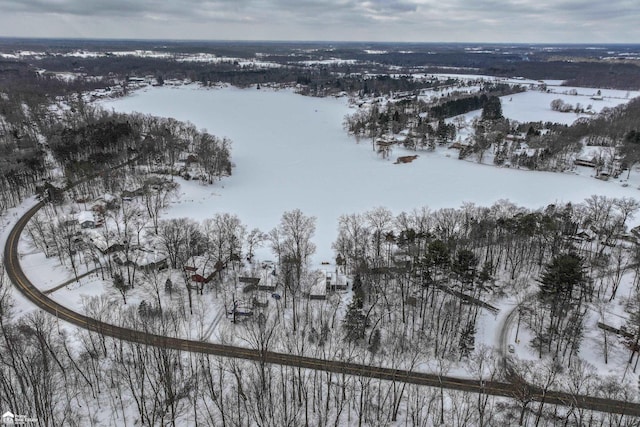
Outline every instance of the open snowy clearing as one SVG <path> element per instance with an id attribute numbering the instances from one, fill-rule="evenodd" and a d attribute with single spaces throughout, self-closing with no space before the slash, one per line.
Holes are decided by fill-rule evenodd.
<path id="1" fill-rule="evenodd" d="M 592 117 L 593 113 L 599 113 L 605 108 L 612 108 L 625 103 L 635 97 L 640 96 L 640 92 L 635 91 L 631 92 L 616 90 L 601 90 L 602 99 L 590 99 L 596 97 L 597 89 L 584 88 L 558 87 L 549 87 L 547 92 L 532 90 L 516 94 L 501 97 L 503 113 L 508 119 L 520 122 L 536 121 L 557 123 L 570 125 L 578 119 Z M 560 98 L 565 104 L 569 104 L 575 107 L 579 104 L 584 109 L 590 106 L 589 113 L 561 112 L 551 110 L 550 105 L 552 101 Z M 476 110 L 462 115 L 469 122 L 481 116 L 481 110 Z M 572 89 L 576 90 L 577 94 L 569 94 Z"/>
<path id="2" fill-rule="evenodd" d="M 201 220 L 221 211 L 237 214 L 246 225 L 268 231 L 277 225 L 283 212 L 297 208 L 317 218 L 317 230 L 314 239 L 318 249 L 315 262 L 332 259 L 334 255 L 330 245 L 336 237 L 337 221 L 339 215 L 366 211 L 378 206 L 388 207 L 395 213 L 425 206 L 432 208 L 459 207 L 464 201 L 488 206 L 501 199 L 508 199 L 517 204 L 535 208 L 558 202 L 581 201 L 595 193 L 614 197 L 640 197 L 637 184 L 622 188 L 619 182 L 602 182 L 586 176 L 506 169 L 457 160 L 457 151 L 443 149 L 432 153 L 419 153 L 420 157 L 411 164 L 394 165 L 395 156 L 407 154 L 406 150 L 396 149 L 389 160 L 383 160 L 372 151 L 371 142 L 365 139 L 358 144 L 342 129 L 343 117 L 350 112 L 346 99 L 304 97 L 288 91 L 227 88 L 206 90 L 193 85 L 179 88 L 149 88 L 124 98 L 104 102 L 105 107 L 124 112 L 135 111 L 190 121 L 216 135 L 229 137 L 233 140 L 232 157 L 236 165 L 232 176 L 213 186 L 205 186 L 179 179 L 181 197 L 168 212 L 168 217 L 188 217 Z"/>
<path id="3" fill-rule="evenodd" d="M 416 75 L 424 77 L 430 76 L 442 79 L 455 79 L 475 83 L 469 86 L 450 87 L 437 91 L 423 91 L 426 96 L 448 94 L 454 91 L 473 93 L 477 92 L 481 87 L 477 82 L 491 82 L 524 86 L 530 89 L 524 92 L 501 97 L 504 117 L 520 122 L 536 121 L 558 123 L 570 125 L 579 118 L 589 118 L 595 113 L 599 113 L 605 108 L 612 108 L 625 103 L 631 99 L 640 95 L 640 91 L 633 91 L 563 86 L 563 80 L 548 80 L 540 81 L 518 78 L 500 78 L 492 76 L 480 75 L 433 74 L 429 75 Z M 552 111 L 550 107 L 551 102 L 556 99 L 561 99 L 565 104 L 569 104 L 574 107 L 579 106 L 588 112 L 582 113 Z M 481 115 L 481 110 L 476 110 L 463 115 L 466 120 L 470 121 Z"/>

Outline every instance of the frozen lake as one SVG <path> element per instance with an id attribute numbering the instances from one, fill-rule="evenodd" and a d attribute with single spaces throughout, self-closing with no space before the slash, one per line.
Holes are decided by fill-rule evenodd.
<path id="1" fill-rule="evenodd" d="M 104 107 L 123 112 L 135 111 L 189 121 L 215 135 L 232 139 L 233 176 L 209 187 L 192 182 L 181 182 L 182 199 L 173 205 L 168 213 L 169 217 L 189 217 L 199 220 L 212 216 L 216 212 L 236 213 L 249 229 L 255 227 L 267 232 L 277 225 L 284 211 L 299 208 L 306 214 L 317 217 L 317 228 L 314 240 L 318 247 L 316 261 L 333 259 L 331 244 L 336 237 L 337 219 L 341 214 L 362 212 L 382 205 L 397 213 L 425 206 L 432 208 L 459 207 L 464 201 L 487 206 L 500 199 L 508 199 L 517 204 L 535 208 L 558 202 L 580 202 L 594 193 L 614 197 L 638 197 L 640 193 L 635 184 L 625 188 L 618 182 L 603 182 L 586 176 L 506 169 L 457 160 L 457 151 L 440 150 L 433 153 L 418 153 L 420 157 L 411 164 L 394 165 L 395 157 L 411 153 L 396 148 L 389 160 L 383 160 L 372 151 L 371 142 L 363 140 L 358 145 L 342 128 L 343 116 L 352 112 L 345 99 L 304 97 L 285 91 L 228 88 L 203 90 L 194 85 L 180 88 L 150 88 L 127 97 L 103 103 Z"/>

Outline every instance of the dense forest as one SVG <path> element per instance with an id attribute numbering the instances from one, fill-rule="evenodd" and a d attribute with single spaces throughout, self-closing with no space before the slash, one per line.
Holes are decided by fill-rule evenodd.
<path id="1" fill-rule="evenodd" d="M 173 175 L 186 174 L 186 163 L 197 163 L 199 167 L 196 175 L 188 177 L 211 182 L 232 173 L 230 155 L 231 141 L 197 131 L 192 124 L 140 115 L 124 115 L 106 112 L 84 102 L 81 96 L 70 95 L 65 103 L 52 110 L 42 103 L 48 98 L 28 97 L 9 92 L 0 98 L 0 148 L 3 154 L 0 160 L 0 179 L 2 183 L 0 195 L 0 212 L 16 205 L 25 197 L 44 187 L 45 183 L 62 187 L 95 175 L 97 171 L 102 170 L 104 179 L 112 173 L 108 171 L 118 165 L 128 164 L 148 167 L 155 171 Z M 62 185 L 58 181 L 55 171 L 61 171 L 66 182 Z M 187 160 L 180 169 L 175 166 L 180 159 Z"/>

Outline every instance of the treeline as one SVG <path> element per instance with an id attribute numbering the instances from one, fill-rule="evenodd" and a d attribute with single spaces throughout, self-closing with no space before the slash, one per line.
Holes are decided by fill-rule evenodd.
<path id="1" fill-rule="evenodd" d="M 640 77 L 640 67 L 636 64 L 620 62 L 604 61 L 600 62 L 575 60 L 569 56 L 566 61 L 552 60 L 504 63 L 494 63 L 484 68 L 483 72 L 490 75 L 507 77 L 520 76 L 536 80 L 553 79 L 565 80 L 564 85 L 570 86 L 606 88 L 629 90 L 637 90 Z"/>
<path id="2" fill-rule="evenodd" d="M 43 105 L 36 102 L 25 103 L 22 97 L 11 93 L 0 94 L 0 212 L 19 203 L 23 199 L 34 192 L 36 184 L 49 174 L 46 166 L 44 151 L 40 141 L 42 127 L 45 126 L 46 114 Z"/>
<path id="3" fill-rule="evenodd" d="M 224 65 L 209 66 L 203 69 L 198 69 L 182 74 L 206 86 L 222 82 L 241 87 L 270 84 L 295 86 L 300 94 L 311 96 L 329 96 L 343 93 L 378 96 L 403 91 L 417 92 L 421 89 L 434 88 L 449 84 L 449 81 L 440 81 L 436 79 L 418 79 L 408 75 L 393 77 L 387 75 L 365 76 L 365 70 L 369 72 L 370 68 L 354 65 L 307 65 L 303 66 L 295 63 L 288 63 L 280 67 L 240 66 L 231 62 Z"/>
<path id="4" fill-rule="evenodd" d="M 499 425 L 550 425 L 577 426 L 594 423 L 605 426 L 633 426 L 636 418 L 588 411 L 584 409 L 531 402 L 525 394 L 514 401 L 494 396 L 359 377 L 173 350 L 118 340 L 93 332 L 68 328 L 49 315 L 37 312 L 15 319 L 12 299 L 3 274 L 0 285 L 0 404 L 16 413 L 37 417 L 41 425 L 99 426 L 131 423 L 145 426 L 190 424 L 241 426 L 262 425 L 348 425 L 377 426 L 401 422 L 416 425 L 486 426 Z M 370 362 L 352 346 L 328 337 L 318 351 L 306 347 L 322 335 L 315 330 L 305 330 L 302 335 L 292 333 L 272 315 L 263 317 L 260 323 L 244 323 L 226 331 L 227 336 L 240 334 L 250 348 L 261 350 L 274 347 L 273 331 L 285 328 L 290 334 L 281 344 L 287 353 L 322 358 L 333 355 L 364 363 Z M 180 310 L 166 309 L 162 315 L 152 315 L 135 307 L 114 307 L 105 300 L 98 298 L 87 303 L 86 312 L 95 318 L 121 326 L 144 330 L 154 334 L 169 335 L 193 327 Z M 586 365 L 577 362 L 561 374 L 550 376 L 551 367 L 535 370 L 538 380 L 565 381 L 572 384 L 571 393 L 577 395 L 588 392 L 604 398 L 627 400 L 634 399 L 620 384 L 611 380 L 599 381 Z M 499 357 L 486 349 L 478 349 L 470 358 L 467 370 L 471 378 L 487 381 L 500 379 L 502 366 Z M 436 369 L 439 375 L 450 375 L 451 364 L 443 360 Z M 398 369 L 414 369 L 418 361 L 412 363 L 391 362 Z M 404 339 L 396 344 L 406 347 L 412 344 Z M 521 369 L 534 371 L 532 365 L 523 365 Z"/>
<path id="5" fill-rule="evenodd" d="M 26 61 L 0 58 L 0 92 L 14 97 L 18 97 L 28 104 L 51 102 L 57 96 L 65 96 L 108 86 L 113 84 L 113 80 L 104 76 L 100 77 L 71 79 L 63 79 L 51 74 L 39 72 L 34 66 Z M 62 68 L 62 71 L 76 71 L 72 64 L 67 63 L 67 67 Z"/>
<path id="6" fill-rule="evenodd" d="M 534 46 L 510 47 L 499 46 L 485 46 L 482 52 L 474 51 L 470 52 L 467 45 L 451 46 L 410 44 L 399 47 L 392 44 L 379 44 L 375 47 L 365 46 L 336 49 L 332 54 L 340 58 L 371 62 L 408 69 L 417 69 L 431 73 L 440 68 L 439 72 L 450 73 L 452 68 L 458 68 L 466 74 L 490 75 L 504 77 L 519 76 L 535 80 L 553 79 L 566 80 L 566 86 L 599 87 L 633 90 L 637 89 L 640 76 L 640 67 L 633 63 L 600 58 L 594 58 L 593 51 L 573 46 L 564 46 L 548 51 Z M 378 52 L 366 53 L 363 48 L 378 50 Z M 630 46 L 629 53 L 636 53 L 635 48 Z"/>
<path id="7" fill-rule="evenodd" d="M 391 73 L 432 72 L 451 73 L 452 69 L 468 74 L 490 75 L 510 77 L 519 76 L 536 80 L 552 79 L 565 80 L 570 86 L 601 87 L 635 90 L 640 73 L 640 67 L 621 56 L 616 58 L 595 57 L 592 49 L 573 46 L 558 46 L 550 50 L 537 46 L 485 46 L 480 50 L 471 45 L 432 44 L 342 43 L 327 45 L 316 43 L 202 42 L 177 42 L 165 41 L 162 46 L 144 41 L 76 41 L 2 40 L 0 45 L 8 51 L 19 50 L 44 51 L 52 54 L 29 60 L 39 67 L 49 70 L 86 72 L 92 76 L 117 76 L 121 78 L 131 74 L 162 76 L 168 78 L 189 78 L 195 81 L 220 81 L 232 83 L 231 78 L 245 85 L 266 82 L 258 80 L 265 74 L 271 75 L 269 82 L 296 82 L 295 76 L 283 77 L 289 71 L 262 71 L 256 74 L 233 76 L 234 69 L 241 74 L 243 70 L 232 63 L 226 65 L 175 61 L 183 53 L 208 53 L 224 57 L 264 60 L 300 71 L 300 77 L 304 78 L 305 73 L 299 61 L 319 61 L 320 67 L 346 75 L 354 73 L 386 74 Z M 102 53 L 113 51 L 153 50 L 168 55 L 165 59 L 115 55 L 92 58 L 63 55 L 81 49 Z M 610 45 L 611 56 L 622 53 L 630 54 L 632 59 L 638 50 L 633 46 L 624 47 Z M 342 60 L 352 63 L 339 65 L 321 64 L 328 59 Z M 316 83 L 326 86 L 321 80 Z"/>
<path id="8" fill-rule="evenodd" d="M 503 201 L 490 207 L 466 205 L 459 209 L 419 210 L 395 215 L 383 208 L 340 217 L 336 249 L 338 267 L 353 275 L 353 298 L 343 315 L 334 299 L 315 303 L 302 296 L 308 278 L 308 256 L 313 253 L 313 219 L 298 211 L 288 212 L 270 233 L 246 232 L 246 228 L 232 215 L 220 214 L 200 225 L 184 218 L 160 222 L 158 249 L 168 255 L 172 269 L 192 264 L 204 273 L 203 260 L 211 264 L 232 263 L 249 256 L 258 241 L 269 241 L 279 260 L 278 281 L 289 301 L 277 307 L 256 308 L 252 319 L 220 325 L 219 338 L 224 344 L 241 344 L 252 348 L 410 370 L 435 359 L 433 371 L 447 376 L 457 361 L 464 360 L 470 376 L 481 380 L 502 380 L 504 373 L 500 356 L 476 344 L 477 319 L 496 297 L 540 286 L 521 318 L 534 332 L 532 346 L 555 358 L 554 363 L 514 363 L 511 373 L 549 388 L 554 384 L 569 384 L 569 392 L 633 401 L 635 397 L 622 382 L 599 378 L 590 366 L 578 358 L 585 322 L 574 316 L 584 313 L 586 303 L 615 297 L 619 275 L 632 251 L 622 237 L 627 220 L 639 209 L 635 201 L 593 197 L 582 204 L 546 207 L 540 210 L 528 210 Z M 525 393 L 513 400 L 321 372 L 187 353 L 120 341 L 91 332 L 75 331 L 73 340 L 52 316 L 35 313 L 15 320 L 5 281 L 0 294 L 0 342 L 1 400 L 15 412 L 34 414 L 45 424 L 98 425 L 134 420 L 142 425 L 201 423 L 216 425 L 346 424 L 379 425 L 401 421 L 464 426 L 510 424 L 582 425 L 597 421 L 605 425 L 628 425 L 625 417 L 531 402 Z M 235 297 L 234 273 L 222 269 L 212 281 L 198 289 L 190 288 L 189 278 L 167 285 L 167 271 L 138 271 L 132 281 L 142 298 L 141 303 L 116 304 L 107 296 L 86 300 L 85 313 L 96 319 L 157 334 L 199 339 L 212 299 Z M 138 215 L 124 207 L 122 213 L 131 219 L 118 222 L 124 237 L 136 241 Z M 122 276 L 127 281 L 127 263 L 121 264 Z M 585 230 L 597 230 L 590 239 L 584 237 Z"/>
<path id="9" fill-rule="evenodd" d="M 483 88 L 478 95 L 466 96 L 450 99 L 446 99 L 433 106 L 429 110 L 429 117 L 433 119 L 441 119 L 461 115 L 476 110 L 483 109 L 491 97 L 498 97 L 523 92 L 525 89 L 521 87 L 504 84 L 485 84 Z"/>
<path id="10" fill-rule="evenodd" d="M 345 117 L 344 126 L 347 131 L 357 137 L 380 138 L 398 138 L 397 142 L 412 150 L 421 149 L 434 149 L 437 144 L 443 144 L 454 140 L 460 123 L 446 123 L 443 119 L 456 115 L 460 115 L 476 109 L 483 109 L 482 120 L 489 121 L 502 120 L 502 111 L 499 96 L 522 91 L 521 87 L 502 84 L 486 84 L 478 94 L 470 95 L 464 95 L 459 92 L 455 92 L 451 95 L 435 101 L 428 101 L 418 97 L 383 103 L 374 102 L 369 105 L 361 106 L 358 111 Z M 403 137 L 398 135 L 405 131 Z"/>
<path id="11" fill-rule="evenodd" d="M 132 56 L 111 56 L 91 58 L 68 58 L 60 56 L 52 56 L 35 61 L 40 67 L 54 71 L 79 71 L 91 76 L 110 76 L 111 80 L 118 79 L 123 81 L 130 76 L 155 76 L 158 80 L 179 79 L 188 79 L 207 86 L 220 83 L 226 83 L 239 87 L 268 84 L 283 85 L 301 85 L 298 89 L 303 95 L 326 96 L 342 92 L 380 95 L 398 91 L 416 91 L 423 88 L 437 87 L 447 83 L 432 79 L 415 79 L 409 75 L 393 78 L 386 74 L 370 77 L 365 74 L 376 70 L 376 66 L 372 65 L 365 66 L 356 64 L 316 64 L 306 65 L 298 63 L 299 57 L 288 57 L 280 58 L 280 66 L 242 65 L 236 58 L 213 63 L 204 63 L 192 61 L 181 61 L 175 58 L 148 58 Z M 387 70 L 383 67 L 381 73 Z"/>
<path id="12" fill-rule="evenodd" d="M 609 175 L 617 176 L 626 168 L 630 174 L 632 168 L 640 158 L 640 147 L 635 136 L 640 130 L 638 123 L 640 116 L 640 98 L 630 100 L 627 104 L 609 109 L 603 109 L 600 114 L 586 120 L 578 120 L 571 125 L 554 125 L 550 123 L 526 123 L 518 124 L 512 132 L 524 134 L 527 145 L 536 150 L 533 155 L 524 156 L 520 154 L 507 155 L 513 165 L 523 166 L 531 169 L 554 170 L 566 170 L 571 168 L 579 150 L 585 145 L 609 148 L 602 151 L 602 155 L 585 160 L 593 161 L 598 173 L 605 172 Z M 497 145 L 496 150 L 508 149 L 506 145 L 501 146 Z"/>
<path id="13" fill-rule="evenodd" d="M 128 115 L 105 111 L 84 102 L 81 95 L 69 95 L 62 104 L 50 109 L 53 100 L 49 95 L 37 94 L 32 96 L 22 92 L 19 86 L 0 95 L 0 189 L 0 212 L 16 205 L 26 197 L 39 190 L 55 187 L 62 188 L 68 184 L 101 174 L 104 180 L 112 183 L 122 178 L 127 169 L 110 170 L 117 166 L 143 166 L 155 172 L 172 175 L 181 175 L 188 179 L 199 179 L 210 183 L 232 173 L 231 154 L 231 141 L 197 130 L 193 124 L 180 122 L 174 119 L 159 118 L 137 114 Z M 63 177 L 54 174 L 56 170 L 62 171 Z M 62 183 L 56 182 L 61 178 L 66 181 Z"/>
<path id="14" fill-rule="evenodd" d="M 489 208 L 466 205 L 461 209 L 419 210 L 394 216 L 383 207 L 361 214 L 343 215 L 339 221 L 339 235 L 334 245 L 340 265 L 356 276 L 354 283 L 354 301 L 349 307 L 345 322 L 348 334 L 370 350 L 377 328 L 382 335 L 381 348 L 389 348 L 385 340 L 386 330 L 397 323 L 405 325 L 408 339 L 425 346 L 422 351 L 433 352 L 434 357 L 465 358 L 473 351 L 478 312 L 493 309 L 487 302 L 499 295 L 519 293 L 531 288 L 536 277 L 540 282 L 539 305 L 530 304 L 531 325 L 536 337 L 532 344 L 542 356 L 549 353 L 559 362 L 571 360 L 577 355 L 583 334 L 585 310 L 584 305 L 598 299 L 615 300 L 622 275 L 635 255 L 636 239 L 626 235 L 626 223 L 640 208 L 635 200 L 593 196 L 583 204 L 560 206 L 550 205 L 543 210 L 531 211 L 503 201 Z M 362 319 L 350 325 L 346 319 Z M 627 243 L 631 238 L 634 246 L 628 249 Z"/>
<path id="15" fill-rule="evenodd" d="M 63 169 L 67 180 L 75 181 L 94 174 L 98 167 L 108 173 L 108 169 L 124 163 L 132 163 L 174 175 L 187 173 L 185 169 L 188 163 L 196 164 L 201 173 L 198 177 L 211 182 L 223 176 L 231 174 L 231 165 L 230 154 L 231 142 L 197 130 L 193 124 L 181 122 L 174 119 L 161 118 L 138 114 L 123 114 L 108 112 L 79 101 L 60 123 L 56 123 L 48 129 L 48 144 L 55 159 Z"/>
<path id="16" fill-rule="evenodd" d="M 406 92 L 416 95 L 423 89 L 435 89 L 452 84 L 453 79 L 444 80 L 421 78 L 416 78 L 411 75 L 402 75 L 394 77 L 387 74 L 370 76 L 363 74 L 350 75 L 342 72 L 344 67 L 336 67 L 336 72 L 329 72 L 325 66 L 319 69 L 308 71 L 297 78 L 296 83 L 304 85 L 299 91 L 303 95 L 320 96 L 327 96 L 344 92 L 361 96 L 380 96 L 400 92 Z"/>

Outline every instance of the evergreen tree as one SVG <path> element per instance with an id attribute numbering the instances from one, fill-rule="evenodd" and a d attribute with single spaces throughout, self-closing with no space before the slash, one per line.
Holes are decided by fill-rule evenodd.
<path id="1" fill-rule="evenodd" d="M 443 269 L 449 266 L 451 261 L 451 257 L 449 249 L 443 241 L 438 239 L 431 242 L 428 247 L 428 251 L 427 255 L 431 265 Z"/>
<path id="2" fill-rule="evenodd" d="M 123 277 L 122 274 L 118 273 L 114 273 L 112 277 L 113 277 L 113 284 L 114 286 L 120 293 L 122 295 L 124 304 L 127 304 L 126 295 L 128 291 L 130 288 L 125 282 Z"/>
<path id="3" fill-rule="evenodd" d="M 469 322 L 464 326 L 460 332 L 459 343 L 460 355 L 460 359 L 467 357 L 474 351 L 475 347 L 475 327 L 473 323 Z"/>
<path id="4" fill-rule="evenodd" d="M 489 96 L 483 106 L 482 112 L 481 116 L 482 120 L 496 120 L 504 117 L 503 116 L 500 98 L 493 96 Z"/>
<path id="5" fill-rule="evenodd" d="M 364 339 L 366 326 L 366 317 L 363 311 L 363 304 L 362 299 L 355 296 L 349 305 L 343 323 L 343 327 L 345 331 L 345 337 L 347 341 L 354 342 Z"/>
<path id="6" fill-rule="evenodd" d="M 577 255 L 573 253 L 561 254 L 553 258 L 551 262 L 547 264 L 543 273 L 540 279 L 540 291 L 539 296 L 543 302 L 549 304 L 554 308 L 563 308 L 571 302 L 574 297 L 575 288 L 585 283 L 586 279 L 583 269 L 582 259 Z M 579 299 L 583 298 L 582 291 L 581 293 Z"/>
<path id="7" fill-rule="evenodd" d="M 368 349 L 372 354 L 376 354 L 379 351 L 381 343 L 381 334 L 379 329 L 376 329 L 371 336 L 369 344 Z"/>
<path id="8" fill-rule="evenodd" d="M 354 277 L 352 288 L 354 296 L 354 298 L 363 301 L 365 297 L 365 293 L 363 287 L 361 276 L 360 274 L 356 274 Z"/>
<path id="9" fill-rule="evenodd" d="M 150 309 L 150 308 L 147 303 L 146 300 L 142 300 L 139 304 L 138 309 L 138 313 L 140 317 L 146 317 L 149 315 Z"/>
<path id="10" fill-rule="evenodd" d="M 550 335 L 549 349 L 554 336 L 560 334 L 563 328 L 562 324 L 568 314 L 581 312 L 581 303 L 591 296 L 591 292 L 587 286 L 587 281 L 584 272 L 582 259 L 574 253 L 556 255 L 546 267 L 539 281 L 540 285 L 539 297 L 541 301 L 549 310 L 549 320 L 548 331 Z"/>
<path id="11" fill-rule="evenodd" d="M 456 130 L 455 125 L 450 123 L 448 124 L 441 118 L 438 122 L 435 132 L 437 138 L 440 143 L 446 143 L 446 142 L 454 139 L 456 135 Z"/>
<path id="12" fill-rule="evenodd" d="M 489 261 L 485 261 L 483 265 L 482 269 L 478 275 L 478 278 L 477 278 L 479 285 L 483 285 L 488 281 L 492 280 L 492 272 L 493 268 L 490 262 Z"/>
<path id="13" fill-rule="evenodd" d="M 451 269 L 458 275 L 460 281 L 465 284 L 470 284 L 475 277 L 478 260 L 474 253 L 470 250 L 466 249 L 462 249 L 457 252 L 454 262 Z"/>
<path id="14" fill-rule="evenodd" d="M 630 174 L 631 169 L 634 165 L 640 161 L 640 131 L 635 130 L 631 130 L 625 134 L 622 145 L 620 147 L 620 151 L 623 157 L 624 161 L 627 165 L 629 171 L 627 175 L 628 179 Z"/>

